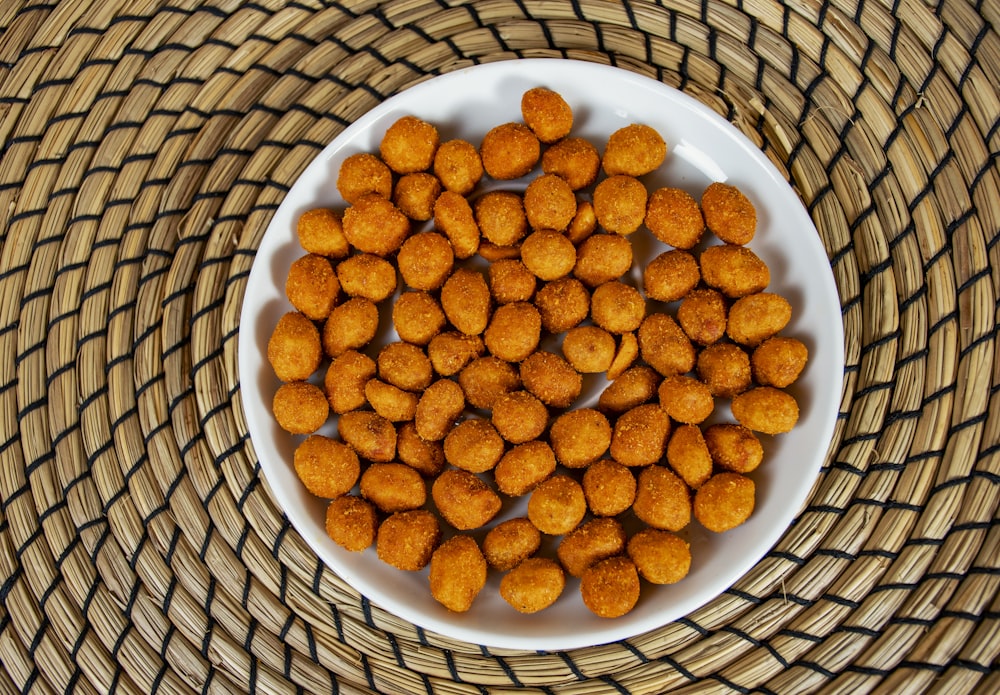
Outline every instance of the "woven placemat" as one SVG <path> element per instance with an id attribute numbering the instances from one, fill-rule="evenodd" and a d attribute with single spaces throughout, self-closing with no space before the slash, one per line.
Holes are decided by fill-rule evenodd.
<path id="1" fill-rule="evenodd" d="M 665 2 L 486 0 L 462 4 L 424 0 L 317 2 L 159 0 L 42 1 L 0 4 L 0 664 L 0 692 L 378 692 L 395 693 L 924 692 L 998 692 L 1000 640 L 1000 374 L 997 351 L 1000 239 L 1000 6 L 992 1 Z M 806 506 L 778 545 L 730 590 L 684 619 L 624 642 L 560 653 L 502 651 L 456 642 L 416 628 L 372 605 L 322 565 L 273 502 L 259 473 L 240 406 L 236 346 L 246 279 L 267 222 L 299 173 L 344 127 L 387 97 L 427 77 L 472 64 L 528 57 L 565 57 L 618 65 L 682 89 L 730 120 L 786 172 L 820 230 L 842 299 L 847 361 L 842 406 L 829 456 Z"/>

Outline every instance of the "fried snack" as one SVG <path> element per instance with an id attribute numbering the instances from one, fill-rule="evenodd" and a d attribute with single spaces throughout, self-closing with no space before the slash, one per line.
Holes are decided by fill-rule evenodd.
<path id="1" fill-rule="evenodd" d="M 627 542 L 627 554 L 635 564 L 640 576 L 650 583 L 662 585 L 675 583 L 686 577 L 690 570 L 692 557 L 689 544 L 676 534 L 658 529 L 646 528 L 633 535 Z"/>
<path id="2" fill-rule="evenodd" d="M 563 178 L 569 185 L 572 190 L 577 191 L 591 185 L 596 179 L 599 172 L 601 161 L 599 152 L 588 140 L 578 137 L 567 137 L 547 148 L 542 155 L 542 169 L 544 173 L 557 175 Z"/>
<path id="3" fill-rule="evenodd" d="M 436 476 L 444 469 L 445 461 L 442 444 L 438 441 L 427 440 L 419 436 L 415 422 L 405 422 L 398 428 L 397 437 L 397 456 L 399 461 L 413 468 L 426 478 L 432 478 Z"/>
<path id="4" fill-rule="evenodd" d="M 692 289 L 692 291 L 682 298 L 676 313 L 678 323 L 693 342 L 700 345 L 711 345 L 720 340 L 725 334 L 727 323 L 727 305 L 724 297 L 716 290 L 709 288 Z"/>
<path id="5" fill-rule="evenodd" d="M 664 243 L 677 249 L 690 250 L 700 242 L 705 229 L 705 224 L 699 204 L 689 193 L 677 188 L 665 187 L 654 191 L 649 197 L 645 219 L 645 224 L 655 237 Z"/>
<path id="6" fill-rule="evenodd" d="M 324 379 L 324 390 L 331 409 L 335 413 L 340 414 L 361 408 L 367 403 L 364 387 L 368 380 L 376 376 L 377 370 L 376 362 L 366 355 L 355 350 L 348 350 L 333 360 L 327 370 Z"/>
<path id="7" fill-rule="evenodd" d="M 608 139 L 602 161 L 603 169 L 608 176 L 622 175 L 639 176 L 652 172 L 662 164 L 666 155 L 666 144 L 661 135 L 653 128 L 647 125 L 634 123 L 625 126 L 613 132 Z"/>
<path id="8" fill-rule="evenodd" d="M 444 452 L 446 461 L 457 468 L 473 473 L 481 473 L 492 470 L 500 460 L 504 453 L 504 442 L 494 425 L 488 420 L 477 418 L 469 418 L 455 425 L 444 438 Z"/>
<path id="9" fill-rule="evenodd" d="M 356 410 L 339 415 L 338 428 L 341 438 L 357 452 L 360 457 L 373 462 L 390 462 L 395 458 L 397 437 L 394 425 L 385 418 L 372 411 Z"/>
<path id="10" fill-rule="evenodd" d="M 560 333 L 570 330 L 584 321 L 590 313 L 590 294 L 579 280 L 569 277 L 564 277 L 544 284 L 536 294 L 534 303 L 541 315 L 542 327 L 550 333 Z"/>
<path id="11" fill-rule="evenodd" d="M 538 484 L 531 493 L 527 507 L 528 518 L 542 534 L 563 535 L 570 532 L 579 525 L 587 511 L 586 501 L 582 487 L 576 480 L 566 475 L 555 474 Z"/>
<path id="12" fill-rule="evenodd" d="M 443 190 L 441 182 L 436 176 L 425 172 L 417 172 L 402 176 L 398 181 L 392 194 L 392 201 L 406 216 L 413 220 L 423 222 L 432 219 L 434 202 Z"/>
<path id="13" fill-rule="evenodd" d="M 356 202 L 344 211 L 342 225 L 344 235 L 352 247 L 362 252 L 385 256 L 397 251 L 410 232 L 411 221 L 388 199 L 378 194 L 370 193 L 359 197 Z"/>
<path id="14" fill-rule="evenodd" d="M 434 552 L 430 560 L 429 579 L 430 590 L 434 599 L 451 611 L 456 612 L 464 612 L 468 611 L 476 597 L 485 585 L 487 577 L 487 563 L 477 543 L 472 537 L 464 535 L 456 535 L 443 542 Z"/>
<path id="15" fill-rule="evenodd" d="M 577 206 L 576 197 L 570 185 L 561 177 L 555 174 L 542 174 L 533 179 L 528 185 L 525 191 L 523 201 L 525 213 L 529 224 L 535 230 L 552 230 L 561 232 L 567 228 L 574 218 Z"/>
<path id="16" fill-rule="evenodd" d="M 443 376 L 451 376 L 458 373 L 473 360 L 483 355 L 485 351 L 485 345 L 481 337 L 476 335 L 470 336 L 457 331 L 448 331 L 434 336 L 427 345 L 427 354 L 436 372 Z"/>
<path id="17" fill-rule="evenodd" d="M 329 404 L 321 388 L 311 383 L 303 381 L 296 381 L 283 384 L 275 392 L 272 402 L 272 412 L 279 425 L 286 431 L 292 434 L 312 434 L 324 425 L 329 415 Z"/>
<path id="18" fill-rule="evenodd" d="M 746 247 L 723 244 L 710 246 L 701 253 L 699 260 L 704 284 L 718 290 L 730 298 L 736 298 L 763 291 L 770 282 L 770 272 L 767 266 L 753 251 Z"/>
<path id="19" fill-rule="evenodd" d="M 389 297 L 395 292 L 397 285 L 397 278 L 396 271 L 392 264 L 384 258 L 368 253 L 360 253 L 351 256 L 338 264 L 336 270 L 337 278 L 341 287 L 348 296 L 355 297 L 363 297 L 377 303 Z"/>
<path id="20" fill-rule="evenodd" d="M 573 125 L 573 115 L 571 107 L 559 93 L 544 87 L 535 87 L 523 92 L 521 100 L 521 113 L 525 123 L 542 143 L 553 143 L 568 135 Z"/>
<path id="21" fill-rule="evenodd" d="M 432 484 L 432 498 L 437 509 L 444 520 L 458 530 L 470 530 L 482 527 L 490 522 L 500 510 L 502 505 L 500 497 L 482 480 L 474 474 L 464 470 L 449 468 L 442 472 Z"/>
<path id="22" fill-rule="evenodd" d="M 370 547 L 375 541 L 378 524 L 378 518 L 375 506 L 355 495 L 345 495 L 331 501 L 327 507 L 325 517 L 325 528 L 327 535 L 336 543 L 350 552 L 361 552 Z"/>
<path id="23" fill-rule="evenodd" d="M 354 204 L 363 194 L 376 193 L 387 199 L 391 196 L 393 187 L 392 172 L 386 164 L 372 153 L 360 152 L 348 156 L 341 164 L 336 181 L 336 186 L 342 197 L 349 204 Z"/>
<path id="24" fill-rule="evenodd" d="M 556 553 L 561 564 L 569 576 L 579 577 L 592 565 L 602 560 L 625 552 L 627 537 L 623 526 L 618 520 L 608 517 L 599 517 L 586 522 L 566 535 L 559 544 Z"/>
<path id="25" fill-rule="evenodd" d="M 626 235 L 634 233 L 644 222 L 647 202 L 647 191 L 642 182 L 632 176 L 622 175 L 613 175 L 603 180 L 595 187 L 593 195 L 593 206 L 598 223 L 608 232 Z"/>
<path id="26" fill-rule="evenodd" d="M 635 476 L 629 468 L 613 459 L 603 458 L 589 465 L 583 474 L 582 485 L 589 511 L 596 516 L 617 516 L 631 507 L 634 502 L 637 486 Z"/>
<path id="27" fill-rule="evenodd" d="M 401 463 L 391 462 L 371 463 L 361 474 L 359 487 L 362 497 L 370 501 L 381 511 L 388 514 L 422 507 L 426 501 L 427 495 L 426 485 L 420 473 L 411 467 Z"/>
<path id="28" fill-rule="evenodd" d="M 417 392 L 422 391 L 430 385 L 433 378 L 433 369 L 429 359 L 419 346 L 397 341 L 387 345 L 380 350 L 376 360 L 379 376 L 387 382 L 403 390 Z"/>
<path id="29" fill-rule="evenodd" d="M 690 252 L 679 249 L 673 249 L 662 253 L 648 263 L 643 274 L 643 285 L 646 296 L 651 299 L 664 302 L 678 301 L 688 295 L 700 282 L 700 273 L 697 261 Z"/>
<path id="30" fill-rule="evenodd" d="M 637 365 L 626 370 L 605 389 L 599 397 L 597 406 L 602 412 L 615 413 L 621 413 L 651 400 L 657 393 L 657 389 L 662 378 L 660 374 L 647 365 Z"/>
<path id="31" fill-rule="evenodd" d="M 285 382 L 307 380 L 320 366 L 323 354 L 319 331 L 311 320 L 300 312 L 288 312 L 279 319 L 269 339 L 267 349 L 267 358 L 278 379 Z"/>
<path id="32" fill-rule="evenodd" d="M 494 479 L 500 492 L 512 497 L 517 497 L 528 493 L 555 471 L 557 463 L 554 453 L 549 444 L 541 440 L 532 440 L 514 446 L 504 454 L 494 469 Z"/>
<path id="33" fill-rule="evenodd" d="M 794 338 L 779 336 L 774 336 L 763 341 L 753 352 L 750 359 L 753 377 L 761 385 L 785 388 L 797 380 L 808 360 L 808 349 L 804 343 Z"/>
<path id="34" fill-rule="evenodd" d="M 541 229 L 528 235 L 521 244 L 521 259 L 525 266 L 540 279 L 544 281 L 552 281 L 569 275 L 575 266 L 577 257 L 575 248 L 572 243 L 565 235 L 558 232 L 546 229 Z"/>
<path id="35" fill-rule="evenodd" d="M 414 419 L 416 408 L 419 400 L 417 394 L 406 391 L 375 378 L 367 381 L 365 385 L 365 396 L 374 411 L 391 422 L 406 422 Z"/>
<path id="36" fill-rule="evenodd" d="M 509 571 L 537 552 L 541 544 L 541 534 L 526 517 L 515 517 L 502 522 L 490 530 L 483 539 L 482 546 L 482 551 L 489 565 L 494 569 L 504 572 Z"/>
<path id="37" fill-rule="evenodd" d="M 563 413 L 552 422 L 549 435 L 552 448 L 559 462 L 567 468 L 585 468 L 599 459 L 608 451 L 612 436 L 612 427 L 606 416 L 594 408 L 582 408 Z"/>
<path id="38" fill-rule="evenodd" d="M 444 378 L 434 382 L 420 395 L 414 418 L 416 430 L 421 438 L 428 441 L 440 441 L 446 437 L 464 410 L 466 401 L 462 387 L 454 381 Z"/>
<path id="39" fill-rule="evenodd" d="M 708 386 L 697 379 L 686 375 L 676 374 L 664 378 L 658 389 L 660 407 L 675 421 L 687 424 L 697 424 L 702 422 L 710 416 L 714 410 L 714 399 Z"/>
<path id="40" fill-rule="evenodd" d="M 755 485 L 752 479 L 740 474 L 727 471 L 715 474 L 695 492 L 693 507 L 694 515 L 698 522 L 708 530 L 719 533 L 735 528 L 745 522 L 752 514 L 755 504 Z"/>
<path id="41" fill-rule="evenodd" d="M 401 340 L 420 346 L 427 346 L 440 332 L 448 321 L 438 301 L 429 292 L 412 290 L 404 292 L 398 297 L 393 305 L 391 317 L 394 329 Z"/>
<path id="42" fill-rule="evenodd" d="M 595 614 L 603 618 L 615 618 L 623 616 L 632 610 L 638 601 L 641 587 L 638 573 L 635 563 L 626 555 L 617 555 L 600 561 L 589 567 L 581 577 L 580 590 L 584 604 Z"/>
<path id="43" fill-rule="evenodd" d="M 613 335 L 598 326 L 574 326 L 566 334 L 563 340 L 562 349 L 563 356 L 576 371 L 582 373 L 599 373 L 608 371 L 614 358 L 617 347 Z"/>
<path id="44" fill-rule="evenodd" d="M 511 362 L 520 362 L 533 352 L 538 346 L 541 336 L 541 315 L 535 306 L 526 302 L 514 302 L 497 307 L 484 333 L 484 341 L 487 348 L 495 357 Z"/>
<path id="45" fill-rule="evenodd" d="M 365 297 L 354 297 L 335 307 L 324 322 L 322 334 L 322 343 L 325 354 L 334 359 L 349 350 L 355 350 L 367 346 L 377 333 L 379 317 L 378 309 L 375 303 Z"/>
<path id="46" fill-rule="evenodd" d="M 565 587 L 565 577 L 563 569 L 556 561 L 543 557 L 528 557 L 502 577 L 500 584 L 500 593 L 502 598 L 518 612 L 524 614 L 533 614 L 550 606 L 559 598 Z"/>
<path id="47" fill-rule="evenodd" d="M 632 467 L 645 466 L 654 463 L 662 458 L 671 429 L 670 419 L 666 412 L 655 403 L 646 403 L 632 408 L 619 415 L 614 425 L 610 449 L 611 456 L 621 464 Z"/>
<path id="48" fill-rule="evenodd" d="M 509 180 L 519 178 L 529 173 L 539 161 L 541 150 L 540 143 L 536 135 L 525 125 L 512 122 L 496 126 L 487 132 L 482 140 L 479 151 L 483 166 L 487 174 L 496 180 Z"/>
<path id="49" fill-rule="evenodd" d="M 782 330 L 790 321 L 792 312 L 790 302 L 780 295 L 768 292 L 761 292 L 742 297 L 734 302 L 729 311 L 727 327 L 727 333 L 734 342 L 750 347 L 754 347 Z"/>
<path id="50" fill-rule="evenodd" d="M 627 370 L 631 367 L 640 354 L 638 340 L 634 332 L 629 332 L 620 335 L 618 346 L 611 364 L 607 371 L 606 377 L 610 380 L 616 380 Z"/>
<path id="51" fill-rule="evenodd" d="M 474 255 L 478 250 L 481 238 L 480 231 L 476 223 L 471 205 L 465 197 L 452 191 L 446 190 L 439 195 L 434 205 L 434 222 L 435 228 L 444 234 L 452 245 L 454 256 L 459 259 L 467 259 Z"/>
<path id="52" fill-rule="evenodd" d="M 306 252 L 329 257 L 335 259 L 346 257 L 351 251 L 347 240 L 343 233 L 342 218 L 338 212 L 325 208 L 316 208 L 308 210 L 301 214 L 297 221 L 296 232 L 300 244 Z"/>
<path id="53" fill-rule="evenodd" d="M 311 320 L 318 321 L 325 319 L 336 305 L 341 287 L 330 261 L 326 257 L 314 254 L 308 254 L 293 261 L 290 267 L 285 286 L 286 296 L 295 308 Z"/>
<path id="54" fill-rule="evenodd" d="M 391 514 L 379 525 L 375 541 L 377 556 L 384 562 L 398 569 L 409 571 L 418 571 L 427 566 L 434 551 L 440 543 L 442 534 L 438 520 L 432 512 L 424 509 L 414 509 Z"/>
<path id="55" fill-rule="evenodd" d="M 630 332 L 640 328 L 646 315 L 646 303 L 640 292 L 636 288 L 614 279 L 599 286 L 593 290 L 591 301 L 591 318 L 595 324 L 614 334 L 621 334 Z"/>
<path id="56" fill-rule="evenodd" d="M 544 431 L 548 423 L 548 410 L 542 401 L 527 391 L 517 390 L 502 395 L 494 400 L 492 408 L 492 423 L 503 439 L 513 444 L 519 444 L 538 438 Z"/>
<path id="57" fill-rule="evenodd" d="M 756 469 L 763 462 L 763 448 L 761 442 L 751 430 L 739 424 L 727 423 L 716 423 L 704 429 L 704 437 L 707 449 L 713 462 L 717 468 L 738 473 L 748 473 Z"/>
<path id="58" fill-rule="evenodd" d="M 428 170 L 432 165 L 440 141 L 438 132 L 435 126 L 412 115 L 405 115 L 389 126 L 379 145 L 379 152 L 383 161 L 396 173 L 405 174 Z"/>
<path id="59" fill-rule="evenodd" d="M 468 142 L 460 139 L 444 141 L 439 146 L 433 161 L 433 171 L 445 189 L 463 196 L 472 192 L 483 176 L 484 170 L 480 156 L 475 146 Z"/>
<path id="60" fill-rule="evenodd" d="M 689 424 L 681 424 L 675 428 L 668 442 L 666 452 L 666 460 L 672 470 L 679 475 L 688 487 L 695 490 L 710 477 L 713 471 L 713 458 L 701 429 L 697 425 Z"/>
<path id="61" fill-rule="evenodd" d="M 539 349 L 530 355 L 520 363 L 519 372 L 524 388 L 548 406 L 556 408 L 569 408 L 580 395 L 582 388 L 582 377 L 561 355 Z"/>
<path id="62" fill-rule="evenodd" d="M 690 340 L 673 317 L 664 313 L 651 313 L 642 323 L 637 334 L 640 352 L 643 360 L 663 376 L 690 372 L 695 365 L 696 353 Z"/>
<path id="63" fill-rule="evenodd" d="M 458 381 L 465 395 L 466 400 L 472 407 L 482 409 L 492 409 L 496 400 L 506 394 L 521 388 L 521 381 L 517 368 L 512 364 L 490 354 L 473 360 L 459 372 Z"/>
<path id="64" fill-rule="evenodd" d="M 518 301 L 530 301 L 535 292 L 537 281 L 536 276 L 518 259 L 501 259 L 491 263 L 489 269 L 489 283 L 494 300 L 499 304 L 506 304 Z"/>
<path id="65" fill-rule="evenodd" d="M 358 480 L 360 473 L 360 462 L 354 450 L 344 443 L 322 435 L 310 435 L 297 446 L 293 455 L 293 465 L 298 477 L 309 492 L 319 497 L 333 499 L 349 493 Z"/>
<path id="66" fill-rule="evenodd" d="M 597 228 L 597 221 L 592 202 L 585 200 L 578 200 L 577 205 L 577 211 L 565 233 L 566 237 L 575 245 L 580 244 L 595 232 Z"/>
<path id="67" fill-rule="evenodd" d="M 515 244 L 510 246 L 500 246 L 482 238 L 478 249 L 478 253 L 481 258 L 491 264 L 500 260 L 520 258 L 520 246 Z"/>
<path id="68" fill-rule="evenodd" d="M 744 350 L 735 344 L 719 342 L 705 347 L 698 354 L 696 366 L 698 376 L 709 388 L 713 396 L 724 398 L 731 398 L 749 388 L 751 384 L 751 369 L 750 358 Z"/>
<path id="69" fill-rule="evenodd" d="M 632 509 L 637 517 L 651 527 L 676 532 L 686 527 L 690 522 L 692 510 L 690 490 L 683 480 L 667 467 L 654 464 L 642 469 L 638 475 L 636 496 Z M 706 482 L 699 489 L 705 488 Z"/>
<path id="70" fill-rule="evenodd" d="M 455 328 L 467 335 L 478 335 L 483 333 L 490 321 L 491 297 L 488 285 L 481 274 L 473 270 L 459 268 L 447 279 L 441 289 L 440 298 L 441 304 L 447 318 Z"/>
<path id="71" fill-rule="evenodd" d="M 593 288 L 610 281 L 619 279 L 631 269 L 633 261 L 633 251 L 631 242 L 626 238 L 616 234 L 599 233 L 587 237 L 579 246 L 577 252 L 577 261 L 572 274 L 588 287 Z"/>
<path id="72" fill-rule="evenodd" d="M 701 198 L 701 208 L 707 228 L 726 244 L 743 245 L 748 244 L 754 237 L 756 229 L 756 210 L 748 198 L 735 186 L 719 182 L 713 182 L 704 191 Z"/>
<path id="73" fill-rule="evenodd" d="M 432 291 L 440 288 L 452 272 L 454 265 L 455 255 L 450 241 L 444 236 L 436 232 L 427 231 L 415 234 L 404 241 L 397 256 L 397 266 L 404 282 L 411 288 L 419 290 Z"/>
<path id="74" fill-rule="evenodd" d="M 512 191 L 494 190 L 485 193 L 474 202 L 474 216 L 483 238 L 499 246 L 512 246 L 521 240 L 528 232 L 528 221 L 521 195 Z"/>
<path id="75" fill-rule="evenodd" d="M 769 386 L 759 386 L 739 394 L 732 399 L 731 406 L 733 415 L 739 423 L 754 431 L 766 434 L 778 434 L 790 431 L 798 421 L 799 409 L 795 398 L 787 392 Z"/>

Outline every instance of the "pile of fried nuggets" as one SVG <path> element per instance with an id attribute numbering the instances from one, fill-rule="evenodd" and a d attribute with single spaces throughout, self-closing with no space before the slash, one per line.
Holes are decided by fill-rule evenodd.
<path id="1" fill-rule="evenodd" d="M 649 125 L 631 124 L 610 135 L 602 155 L 590 141 L 572 136 L 573 110 L 558 92 L 537 86 L 522 96 L 523 121 L 501 124 L 486 133 L 478 149 L 465 140 L 441 140 L 436 126 L 413 116 L 402 116 L 385 131 L 378 153 L 354 153 L 343 162 L 336 182 L 347 208 L 309 210 L 298 219 L 297 235 L 306 253 L 290 267 L 285 291 L 295 310 L 280 318 L 269 341 L 267 356 L 282 384 L 273 398 L 273 414 L 283 430 L 303 437 L 294 452 L 294 469 L 309 492 L 330 500 L 325 525 L 334 542 L 353 552 L 374 546 L 381 560 L 404 571 L 429 570 L 430 592 L 452 611 L 468 611 L 492 568 L 502 573 L 500 595 L 517 611 L 530 614 L 550 606 L 564 591 L 567 575 L 579 577 L 583 603 L 598 616 L 614 618 L 633 610 L 643 585 L 679 582 L 690 570 L 691 547 L 679 534 L 694 518 L 710 531 L 723 532 L 745 522 L 755 506 L 752 472 L 764 459 L 759 434 L 787 433 L 799 419 L 797 401 L 783 389 L 797 379 L 808 358 L 803 342 L 780 334 L 792 315 L 786 299 L 768 291 L 769 267 L 747 247 L 756 229 L 756 209 L 739 189 L 724 183 L 711 183 L 698 201 L 677 187 L 649 191 L 639 177 L 658 169 L 666 157 L 666 143 Z M 669 247 L 643 269 L 641 290 L 626 280 L 633 263 L 632 234 L 643 228 Z M 605 374 L 608 382 L 595 407 L 574 408 L 586 374 Z M 376 349 L 381 306 L 388 302 L 397 339 Z M 499 521 L 505 498 L 528 496 L 526 516 Z M 729 401 L 735 421 L 706 424 L 720 399 Z M 524 190 L 498 185 L 483 193 L 483 181 L 512 182 L 536 171 Z M 333 412 L 339 437 L 318 434 Z M 556 541 L 555 558 L 539 552 L 547 535 Z M 723 243 L 704 244 L 706 228 Z"/>

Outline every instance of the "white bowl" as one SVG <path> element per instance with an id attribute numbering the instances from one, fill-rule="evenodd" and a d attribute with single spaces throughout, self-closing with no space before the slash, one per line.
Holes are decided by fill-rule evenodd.
<path id="1" fill-rule="evenodd" d="M 686 95 L 649 78 L 616 68 L 572 60 L 524 59 L 474 66 L 427 80 L 385 101 L 346 129 L 304 171 L 274 215 L 257 252 L 244 297 L 238 346 L 241 392 L 252 442 L 274 499 L 304 539 L 333 571 L 380 607 L 416 625 L 456 639 L 494 647 L 553 651 L 607 643 L 640 634 L 682 617 L 719 595 L 756 564 L 784 533 L 808 495 L 827 452 L 840 402 L 843 365 L 843 334 L 840 306 L 828 259 L 815 228 L 796 194 L 760 150 L 717 114 Z M 347 552 L 330 540 L 324 530 L 325 501 L 308 494 L 290 465 L 296 440 L 276 426 L 269 407 L 278 383 L 265 357 L 267 340 L 280 315 L 292 309 L 284 295 L 284 279 L 293 260 L 304 253 L 296 241 L 295 222 L 300 213 L 317 206 L 344 208 L 334 183 L 343 158 L 360 151 L 377 152 L 382 133 L 398 118 L 409 113 L 437 125 L 443 139 L 464 138 L 477 145 L 487 130 L 503 122 L 520 120 L 520 96 L 529 88 L 541 85 L 559 91 L 575 111 L 573 134 L 587 138 L 602 150 L 609 133 L 632 122 L 656 127 L 668 144 L 668 157 L 661 169 L 645 178 L 650 190 L 665 184 L 685 189 L 697 198 L 711 181 L 726 181 L 739 187 L 756 204 L 759 230 L 749 246 L 770 265 L 771 288 L 791 301 L 794 319 L 782 333 L 800 338 L 809 346 L 810 362 L 792 391 L 801 406 L 801 418 L 793 432 L 765 438 L 766 461 L 753 475 L 758 493 L 756 510 L 745 524 L 722 535 L 707 532 L 693 521 L 688 533 L 694 559 L 689 577 L 672 586 L 645 585 L 638 607 L 617 620 L 597 618 L 582 603 L 574 580 L 554 606 L 532 615 L 519 614 L 500 598 L 495 572 L 469 612 L 460 615 L 446 610 L 430 597 L 426 572 L 402 572 L 379 561 L 372 548 L 361 554 Z M 635 234 L 637 266 L 664 248 L 639 240 L 649 232 Z M 523 512 L 523 501 L 505 504 L 504 518 Z M 592 382 L 581 403 L 593 402 L 600 385 Z"/>

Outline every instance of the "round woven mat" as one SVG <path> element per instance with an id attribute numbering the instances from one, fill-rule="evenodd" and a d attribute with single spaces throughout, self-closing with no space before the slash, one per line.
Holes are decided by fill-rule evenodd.
<path id="1" fill-rule="evenodd" d="M 462 5 L 428 0 L 317 2 L 159 0 L 43 1 L 0 4 L 0 663 L 1 692 L 299 692 L 474 693 L 525 692 L 999 692 L 1000 612 L 1000 371 L 997 354 L 1000 236 L 1000 6 L 994 1 L 664 2 L 485 0 Z M 341 129 L 385 98 L 425 78 L 471 64 L 528 57 L 566 57 L 612 64 L 651 76 L 704 102 L 745 132 L 788 175 L 820 230 L 842 298 L 847 361 L 840 417 L 825 466 L 806 506 L 778 545 L 730 590 L 684 619 L 628 641 L 562 653 L 500 651 L 452 641 L 409 625 L 369 603 L 322 565 L 274 505 L 259 474 L 240 405 L 236 353 L 239 312 L 249 269 L 268 220 L 299 173 Z"/>

